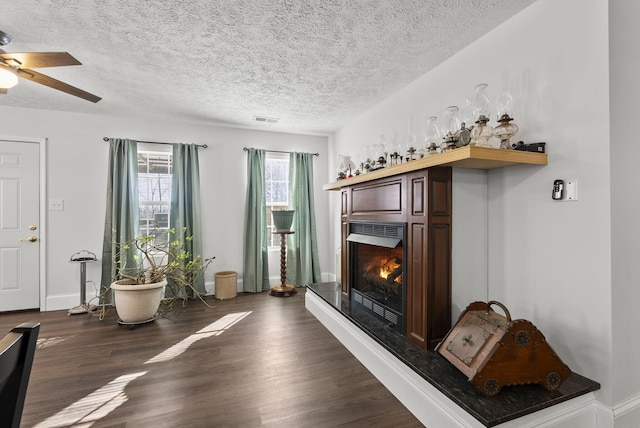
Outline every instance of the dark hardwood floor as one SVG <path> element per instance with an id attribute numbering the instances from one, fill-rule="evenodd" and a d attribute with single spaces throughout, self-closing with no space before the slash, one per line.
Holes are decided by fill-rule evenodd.
<path id="1" fill-rule="evenodd" d="M 422 427 L 421 423 L 344 348 L 304 307 L 304 289 L 289 298 L 272 297 L 267 294 L 239 294 L 237 298 L 220 301 L 211 298 L 207 300 L 214 309 L 194 300 L 185 308 L 179 307 L 169 316 L 131 330 L 116 323 L 116 312 L 112 310 L 103 321 L 92 315 L 67 315 L 67 311 L 0 314 L 0 338 L 17 324 L 29 321 L 41 322 L 41 328 L 22 421 L 22 427 L 61 427 L 65 426 L 130 427 Z M 250 313 L 229 326 L 227 321 L 231 314 Z"/>

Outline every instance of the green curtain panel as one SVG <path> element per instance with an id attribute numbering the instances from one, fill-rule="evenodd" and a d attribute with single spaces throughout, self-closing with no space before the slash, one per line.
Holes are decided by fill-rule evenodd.
<path id="1" fill-rule="evenodd" d="M 247 158 L 247 185 L 245 211 L 244 251 L 243 264 L 243 291 L 255 293 L 270 289 L 268 265 L 266 212 L 265 179 L 265 150 L 249 148 Z"/>
<path id="2" fill-rule="evenodd" d="M 191 254 L 191 260 L 198 256 L 202 256 L 201 204 L 200 199 L 200 182 L 198 148 L 196 144 L 173 144 L 173 160 L 170 223 L 170 227 L 176 231 L 170 236 L 171 240 L 179 239 L 185 245 L 184 249 Z M 200 293 L 205 293 L 205 280 L 203 274 L 193 279 L 193 288 Z M 190 295 L 177 297 L 194 297 Z M 185 241 L 185 237 L 193 238 Z"/>
<path id="3" fill-rule="evenodd" d="M 109 139 L 110 149 L 106 201 L 106 208 L 102 260 L 101 290 L 105 291 L 115 276 L 116 270 L 116 262 L 125 268 L 130 267 L 137 269 L 137 262 L 133 256 L 133 252 L 127 251 L 127 260 L 120 258 L 120 244 L 132 240 L 139 235 L 138 184 L 137 151 L 137 141 L 127 139 Z"/>
<path id="4" fill-rule="evenodd" d="M 321 281 L 317 242 L 313 181 L 313 153 L 290 153 L 289 185 L 289 208 L 295 210 L 292 229 L 295 233 L 287 237 L 287 283 L 299 286 L 303 286 Z"/>

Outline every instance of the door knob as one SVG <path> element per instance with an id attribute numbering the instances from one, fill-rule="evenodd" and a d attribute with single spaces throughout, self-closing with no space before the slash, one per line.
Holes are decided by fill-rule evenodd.
<path id="1" fill-rule="evenodd" d="M 32 225 L 29 226 L 29 230 L 33 230 L 32 231 L 37 229 L 37 226 L 32 224 Z"/>
<path id="2" fill-rule="evenodd" d="M 19 240 L 22 242 L 26 241 L 33 242 L 37 241 L 37 237 L 35 236 L 30 236 L 30 237 L 25 239 L 25 238 Z"/>

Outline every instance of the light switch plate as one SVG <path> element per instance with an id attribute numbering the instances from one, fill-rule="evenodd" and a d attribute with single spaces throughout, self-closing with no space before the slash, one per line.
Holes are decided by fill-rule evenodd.
<path id="1" fill-rule="evenodd" d="M 50 199 L 49 202 L 49 210 L 52 211 L 63 211 L 64 209 L 64 200 L 60 199 Z"/>
<path id="2" fill-rule="evenodd" d="M 577 180 L 573 179 L 571 179 L 566 181 L 565 186 L 565 193 L 564 197 L 561 201 L 577 201 L 578 199 L 578 184 Z"/>

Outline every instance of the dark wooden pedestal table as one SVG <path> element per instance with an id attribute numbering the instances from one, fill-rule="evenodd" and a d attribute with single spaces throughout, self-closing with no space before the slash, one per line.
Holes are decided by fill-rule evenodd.
<path id="1" fill-rule="evenodd" d="M 294 285 L 286 284 L 286 236 L 294 233 L 294 231 L 285 230 L 283 231 L 277 231 L 273 234 L 279 234 L 281 238 L 280 245 L 281 250 L 280 254 L 281 280 L 281 285 L 275 286 L 271 288 L 270 295 L 278 297 L 289 297 L 297 292 Z"/>

